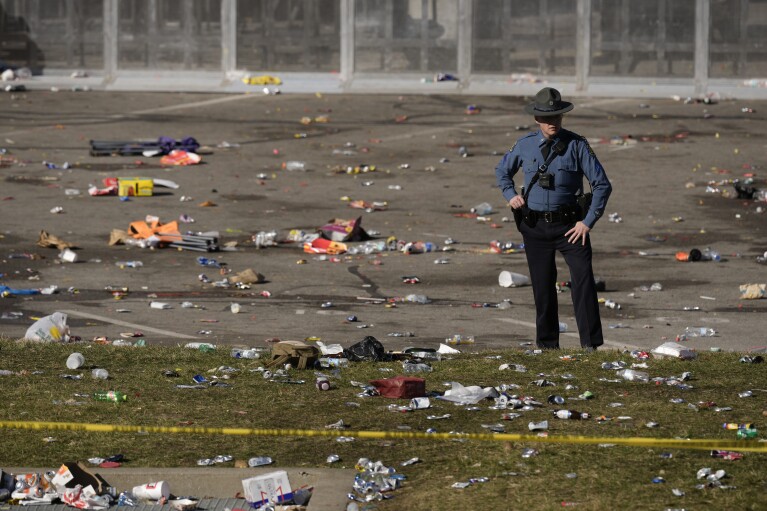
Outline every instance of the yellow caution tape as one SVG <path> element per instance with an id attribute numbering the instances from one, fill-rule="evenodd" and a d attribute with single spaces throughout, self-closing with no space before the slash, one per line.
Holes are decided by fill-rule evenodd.
<path id="1" fill-rule="evenodd" d="M 436 433 L 414 432 L 318 430 L 294 429 L 211 428 L 207 427 L 173 427 L 75 423 L 67 422 L 13 421 L 0 421 L 0 428 L 11 429 L 59 430 L 99 432 L 192 434 L 258 436 L 343 437 L 354 437 L 362 439 L 408 439 L 505 441 L 562 444 L 609 444 L 638 447 L 675 448 L 680 449 L 716 450 L 725 449 L 750 452 L 767 453 L 767 443 L 744 440 L 684 439 L 628 437 L 545 436 L 514 434 L 474 433 Z"/>

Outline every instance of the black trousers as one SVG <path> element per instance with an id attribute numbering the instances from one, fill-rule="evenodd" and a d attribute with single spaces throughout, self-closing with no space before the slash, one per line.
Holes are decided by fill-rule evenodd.
<path id="1" fill-rule="evenodd" d="M 540 217 L 533 228 L 521 222 L 520 228 L 523 238 L 531 279 L 536 309 L 536 343 L 538 347 L 548 349 L 559 349 L 559 330 L 558 301 L 556 289 L 557 273 L 555 258 L 557 251 L 561 253 L 570 270 L 571 292 L 581 346 L 585 348 L 600 346 L 604 343 L 596 289 L 592 266 L 592 249 L 588 237 L 585 246 L 580 240 L 574 244 L 569 242 L 564 234 L 575 224 L 568 222 L 546 222 Z"/>

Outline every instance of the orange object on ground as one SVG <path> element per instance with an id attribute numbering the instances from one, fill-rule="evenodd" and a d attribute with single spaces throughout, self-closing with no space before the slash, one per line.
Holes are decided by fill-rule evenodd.
<path id="1" fill-rule="evenodd" d="M 132 237 L 139 239 L 146 239 L 154 236 L 165 242 L 170 242 L 179 241 L 181 234 L 178 228 L 178 221 L 173 221 L 166 224 L 162 224 L 158 221 L 154 221 L 150 223 L 143 221 L 137 221 L 130 224 L 128 231 Z"/>
<path id="2" fill-rule="evenodd" d="M 160 158 L 160 163 L 163 165 L 168 165 L 183 166 L 197 164 L 201 162 L 201 158 L 198 154 L 176 149 Z"/>
<path id="3" fill-rule="evenodd" d="M 341 254 L 347 251 L 347 246 L 343 243 L 333 241 L 323 238 L 317 238 L 311 242 L 306 242 L 303 247 L 305 253 L 320 254 L 327 254 L 334 255 Z"/>

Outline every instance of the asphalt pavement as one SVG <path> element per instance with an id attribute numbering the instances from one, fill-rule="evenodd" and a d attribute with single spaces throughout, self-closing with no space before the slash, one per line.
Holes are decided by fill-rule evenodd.
<path id="1" fill-rule="evenodd" d="M 501 270 L 528 274 L 524 252 L 492 253 L 491 241 L 522 242 L 495 183 L 494 167 L 516 139 L 534 128 L 534 121 L 523 113 L 525 98 L 484 96 L 296 95 L 76 92 L 33 91 L 0 95 L 4 117 L 0 133 L 2 189 L 1 283 L 15 289 L 58 287 L 54 295 L 10 296 L 0 301 L 0 335 L 20 339 L 35 319 L 59 311 L 67 314 L 71 333 L 87 341 L 140 333 L 148 344 L 170 345 L 207 341 L 221 346 L 269 346 L 268 339 L 315 339 L 347 346 L 371 334 L 393 350 L 411 346 L 436 347 L 452 335 L 474 336 L 475 344 L 459 347 L 468 351 L 529 345 L 534 335 L 534 311 L 530 287 L 504 288 L 497 284 Z M 595 274 L 607 284 L 599 298 L 614 300 L 621 308 L 601 308 L 608 349 L 649 349 L 674 338 L 688 326 L 713 327 L 717 336 L 685 341 L 690 348 L 747 351 L 767 344 L 763 332 L 765 300 L 740 300 L 739 285 L 765 282 L 765 266 L 755 259 L 765 252 L 765 202 L 734 198 L 729 180 L 754 178 L 754 186 L 764 188 L 767 102 L 720 99 L 708 102 L 658 98 L 578 98 L 564 126 L 589 138 L 615 188 L 605 215 L 592 232 Z M 399 252 L 322 257 L 304 252 L 299 242 L 257 249 L 254 234 L 274 231 L 282 242 L 292 229 L 310 233 L 335 219 L 359 219 L 363 228 L 376 239 L 432 243 L 434 252 L 407 255 Z M 186 218 L 182 231 L 219 233 L 221 242 L 234 245 L 231 251 L 205 253 L 167 248 L 152 250 L 108 243 L 111 232 L 152 215 L 164 223 Z M 124 141 L 155 140 L 160 136 L 196 138 L 206 149 L 198 166 L 163 166 L 155 156 L 90 156 L 90 140 Z M 152 197 L 89 196 L 88 185 L 103 187 L 105 178 L 139 177 L 172 180 L 179 188 L 156 188 Z M 41 230 L 76 245 L 78 263 L 61 262 L 58 249 L 37 246 Z M 568 325 L 562 347 L 579 346 L 570 297 L 565 286 L 560 296 L 560 319 Z M 217 287 L 214 282 L 247 269 L 263 274 L 266 280 L 247 289 Z M 676 252 L 711 247 L 723 254 L 721 262 L 676 262 Z M 471 218 L 470 207 L 488 201 L 494 210 L 483 218 Z M 355 209 L 352 202 L 385 203 L 383 210 Z M 428 305 L 402 301 L 409 293 L 428 296 Z M 224 269 L 197 264 L 200 256 L 215 259 Z M 284 170 L 287 161 L 305 162 L 305 170 Z M 563 260 L 558 258 L 559 281 L 569 280 Z M 169 309 L 152 309 L 151 301 L 167 302 Z M 124 267 L 124 261 L 141 261 L 141 268 Z M 129 290 L 117 300 L 110 288 Z M 231 313 L 232 302 L 241 305 L 239 314 Z M 648 291 L 657 282 L 663 290 Z"/>

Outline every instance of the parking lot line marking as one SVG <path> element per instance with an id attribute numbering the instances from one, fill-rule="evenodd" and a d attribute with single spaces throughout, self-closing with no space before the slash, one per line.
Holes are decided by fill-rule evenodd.
<path id="1" fill-rule="evenodd" d="M 242 100 L 261 98 L 262 96 L 255 94 L 243 94 L 241 95 L 234 95 L 199 101 L 187 103 L 183 103 L 161 107 L 130 112 L 125 114 L 117 114 L 121 116 L 150 114 L 157 112 L 164 112 L 176 110 L 180 110 L 190 108 L 195 108 Z"/>
<path id="2" fill-rule="evenodd" d="M 530 322 L 508 318 L 495 318 L 499 321 L 515 324 L 527 327 L 534 329 L 536 328 L 535 324 Z M 604 339 L 604 344 L 607 345 L 618 348 L 626 348 L 638 350 L 642 348 L 626 343 L 620 342 Z M 561 335 L 567 336 L 572 338 L 579 339 L 579 335 L 575 333 L 571 332 L 562 332 Z"/>
<path id="3" fill-rule="evenodd" d="M 208 106 L 229 102 L 250 99 L 260 98 L 262 96 L 255 94 L 243 94 L 241 95 L 229 95 L 225 97 L 193 102 L 184 103 L 149 109 L 118 113 L 111 114 L 106 116 L 107 119 L 118 120 L 134 116 L 148 114 Z M 10 131 L 0 133 L 0 136 L 14 136 L 53 129 L 48 125 L 43 126 L 37 126 L 24 129 Z M 104 119 L 103 117 L 100 116 L 89 119 L 93 121 Z M 83 121 L 89 120 L 84 117 Z"/>
<path id="4" fill-rule="evenodd" d="M 197 339 L 198 337 L 166 330 L 145 326 L 114 319 L 108 317 L 72 310 L 61 310 L 68 315 L 91 319 L 122 326 L 136 329 L 170 337 L 175 337 L 185 339 Z"/>

